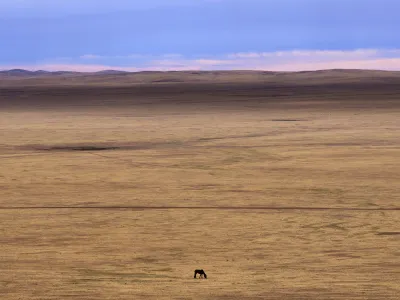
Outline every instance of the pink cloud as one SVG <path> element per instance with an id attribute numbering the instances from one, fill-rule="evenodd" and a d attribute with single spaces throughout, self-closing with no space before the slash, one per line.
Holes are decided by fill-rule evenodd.
<path id="1" fill-rule="evenodd" d="M 298 62 L 290 64 L 282 64 L 261 66 L 255 69 L 261 70 L 282 71 L 308 71 L 328 69 L 358 69 L 381 70 L 389 70 L 393 71 L 400 70 L 400 58 L 384 58 L 382 59 L 358 60 L 343 60 L 339 61 L 319 62 L 312 62 L 304 63 Z"/>

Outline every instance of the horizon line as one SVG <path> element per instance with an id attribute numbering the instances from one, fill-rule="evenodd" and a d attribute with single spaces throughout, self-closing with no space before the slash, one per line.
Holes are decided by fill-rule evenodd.
<path id="1" fill-rule="evenodd" d="M 203 70 L 193 69 L 181 70 L 177 69 L 165 70 L 156 70 L 158 69 L 150 70 L 124 70 L 116 68 L 108 69 L 104 69 L 97 71 L 88 71 L 80 70 L 82 71 L 65 70 L 61 69 L 57 70 L 33 69 L 18 68 L 2 69 L 0 66 L 0 73 L 13 72 L 17 71 L 31 73 L 37 73 L 41 72 L 46 73 L 61 73 L 59 72 L 68 73 L 77 73 L 92 74 L 108 72 L 133 73 L 147 73 L 152 72 L 165 73 L 178 72 L 182 73 L 189 72 L 203 73 L 218 72 L 222 72 L 226 73 L 231 72 L 247 72 L 262 73 L 266 72 L 273 73 L 296 73 L 328 71 L 368 71 L 391 72 L 400 72 L 400 70 L 375 69 L 351 68 L 327 68 L 311 70 L 305 70 L 283 71 L 266 70 L 254 69 L 217 69 Z"/>

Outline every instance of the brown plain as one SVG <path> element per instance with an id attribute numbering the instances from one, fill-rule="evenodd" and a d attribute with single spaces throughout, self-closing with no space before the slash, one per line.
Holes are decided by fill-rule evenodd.
<path id="1" fill-rule="evenodd" d="M 2 300 L 31 299 L 376 299 L 400 299 L 400 75 L 394 72 L 332 70 L 328 71 L 289 73 L 255 72 L 185 72 L 100 75 L 37 76 L 32 78 L 3 76 L 0 86 L 0 215 L 0 294 Z M 209 279 L 193 279 L 193 270 L 204 269 Z"/>

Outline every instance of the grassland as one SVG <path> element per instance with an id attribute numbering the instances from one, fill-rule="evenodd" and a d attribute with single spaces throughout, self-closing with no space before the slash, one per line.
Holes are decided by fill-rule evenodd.
<path id="1" fill-rule="evenodd" d="M 157 83 L 127 83 L 127 79 L 101 82 L 90 77 L 86 83 L 66 84 L 53 78 L 4 80 L 0 92 L 0 231 L 0 299 L 200 299 L 397 299 L 400 292 L 400 81 L 396 73 L 336 73 L 294 74 L 284 80 L 273 78 L 262 80 L 225 77 L 215 83 L 186 81 L 185 73 L 174 82 L 158 74 L 151 76 Z M 208 280 L 193 280 L 194 268 L 203 268 L 208 274 Z"/>

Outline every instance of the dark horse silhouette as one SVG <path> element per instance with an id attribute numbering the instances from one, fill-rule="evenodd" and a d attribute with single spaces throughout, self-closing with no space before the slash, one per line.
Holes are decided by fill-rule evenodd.
<path id="1" fill-rule="evenodd" d="M 197 274 L 201 275 L 198 277 L 201 278 L 204 276 L 205 279 L 207 279 L 207 276 L 203 269 L 196 269 L 194 272 L 194 277 L 195 279 Z"/>

